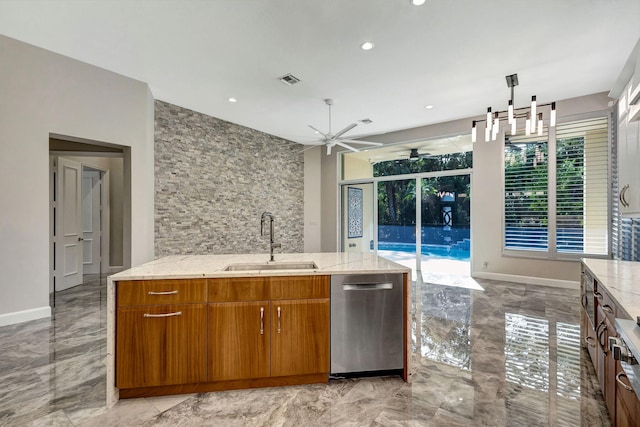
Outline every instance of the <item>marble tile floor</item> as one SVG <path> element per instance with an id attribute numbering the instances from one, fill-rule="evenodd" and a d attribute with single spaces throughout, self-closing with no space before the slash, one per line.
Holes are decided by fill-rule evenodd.
<path id="1" fill-rule="evenodd" d="M 609 426 L 608 415 L 588 354 L 579 346 L 579 291 L 477 279 L 476 287 L 464 288 L 458 279 L 453 286 L 415 282 L 412 307 L 414 376 L 410 385 L 395 377 L 332 380 L 327 384 L 259 389 L 123 400 L 110 410 L 105 409 L 106 291 L 105 279 L 90 278 L 83 285 L 55 294 L 53 319 L 0 327 L 0 425 L 71 426 L 484 426 Z"/>

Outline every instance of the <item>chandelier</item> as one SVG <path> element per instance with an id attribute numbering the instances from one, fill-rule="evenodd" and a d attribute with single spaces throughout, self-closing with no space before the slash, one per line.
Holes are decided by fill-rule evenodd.
<path id="1" fill-rule="evenodd" d="M 516 135 L 517 131 L 517 123 L 519 119 L 525 119 L 525 133 L 527 136 L 537 132 L 538 135 L 543 135 L 544 124 L 543 123 L 543 113 L 538 108 L 550 106 L 549 127 L 555 127 L 556 123 L 556 102 L 537 105 L 536 95 L 532 96 L 530 106 L 522 108 L 514 109 L 514 88 L 519 84 L 517 74 L 506 75 L 507 86 L 511 89 L 511 98 L 508 102 L 508 110 L 492 112 L 492 108 L 488 106 L 486 119 L 472 121 L 472 142 L 475 143 L 477 139 L 477 125 L 481 122 L 486 122 L 485 129 L 485 142 L 492 140 L 495 141 L 500 129 L 500 121 L 506 119 L 510 127 L 510 131 L 511 135 Z"/>

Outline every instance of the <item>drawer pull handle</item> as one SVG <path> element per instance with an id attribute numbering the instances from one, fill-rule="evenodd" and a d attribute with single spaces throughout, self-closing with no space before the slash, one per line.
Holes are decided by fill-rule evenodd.
<path id="1" fill-rule="evenodd" d="M 627 376 L 623 370 L 616 375 L 616 381 L 626 390 L 630 392 L 633 392 L 634 390 L 632 387 L 623 383 L 620 378 L 623 377 L 627 378 Z"/>
<path id="2" fill-rule="evenodd" d="M 174 295 L 178 294 L 178 290 L 175 290 L 171 291 L 162 291 L 158 292 L 154 291 L 150 291 L 149 290 L 148 295 Z"/>
<path id="3" fill-rule="evenodd" d="M 601 299 L 603 298 L 603 295 L 599 292 L 598 291 L 594 291 L 593 294 L 596 298 Z"/>
<path id="4" fill-rule="evenodd" d="M 626 199 L 626 192 L 629 188 L 629 184 L 625 184 L 619 194 L 619 199 L 623 207 L 629 207 L 629 204 L 627 200 Z"/>
<path id="5" fill-rule="evenodd" d="M 264 307 L 260 307 L 260 334 L 263 335 L 264 333 Z"/>
<path id="6" fill-rule="evenodd" d="M 343 284 L 343 291 L 356 291 L 379 290 L 388 290 L 393 289 L 393 283 L 389 282 L 390 283 L 369 283 L 347 284 Z"/>
<path id="7" fill-rule="evenodd" d="M 603 309 L 604 312 L 611 314 L 613 314 L 613 309 L 608 305 L 603 305 L 602 309 Z"/>
<path id="8" fill-rule="evenodd" d="M 177 312 L 161 314 L 154 314 L 146 313 L 142 316 L 145 318 L 163 318 L 177 316 L 181 316 L 182 314 L 181 310 Z"/>
<path id="9" fill-rule="evenodd" d="M 589 336 L 588 336 L 584 338 L 587 345 L 591 347 L 595 347 L 596 345 L 591 342 L 595 340 L 593 337 Z"/>
<path id="10" fill-rule="evenodd" d="M 280 334 L 281 332 L 281 307 L 278 306 L 277 309 L 277 333 Z"/>

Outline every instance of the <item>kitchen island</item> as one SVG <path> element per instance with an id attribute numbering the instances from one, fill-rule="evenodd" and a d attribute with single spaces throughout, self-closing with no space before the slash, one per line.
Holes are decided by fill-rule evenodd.
<path id="1" fill-rule="evenodd" d="M 168 256 L 108 277 L 107 289 L 107 406 L 111 406 L 120 398 L 284 385 L 326 382 L 329 376 L 330 282 L 332 275 L 371 274 L 401 274 L 403 278 L 403 358 L 402 379 L 410 381 L 410 285 L 408 268 L 369 253 L 313 253 L 309 254 L 278 254 L 274 263 L 264 254 Z"/>

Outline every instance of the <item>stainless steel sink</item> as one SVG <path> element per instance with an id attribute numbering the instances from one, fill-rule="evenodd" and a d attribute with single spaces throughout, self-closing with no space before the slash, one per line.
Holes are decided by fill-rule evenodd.
<path id="1" fill-rule="evenodd" d="M 271 270 L 314 270 L 319 267 L 313 262 L 270 262 L 268 263 L 259 263 L 237 264 L 231 264 L 225 267 L 223 271 L 248 271 Z"/>

